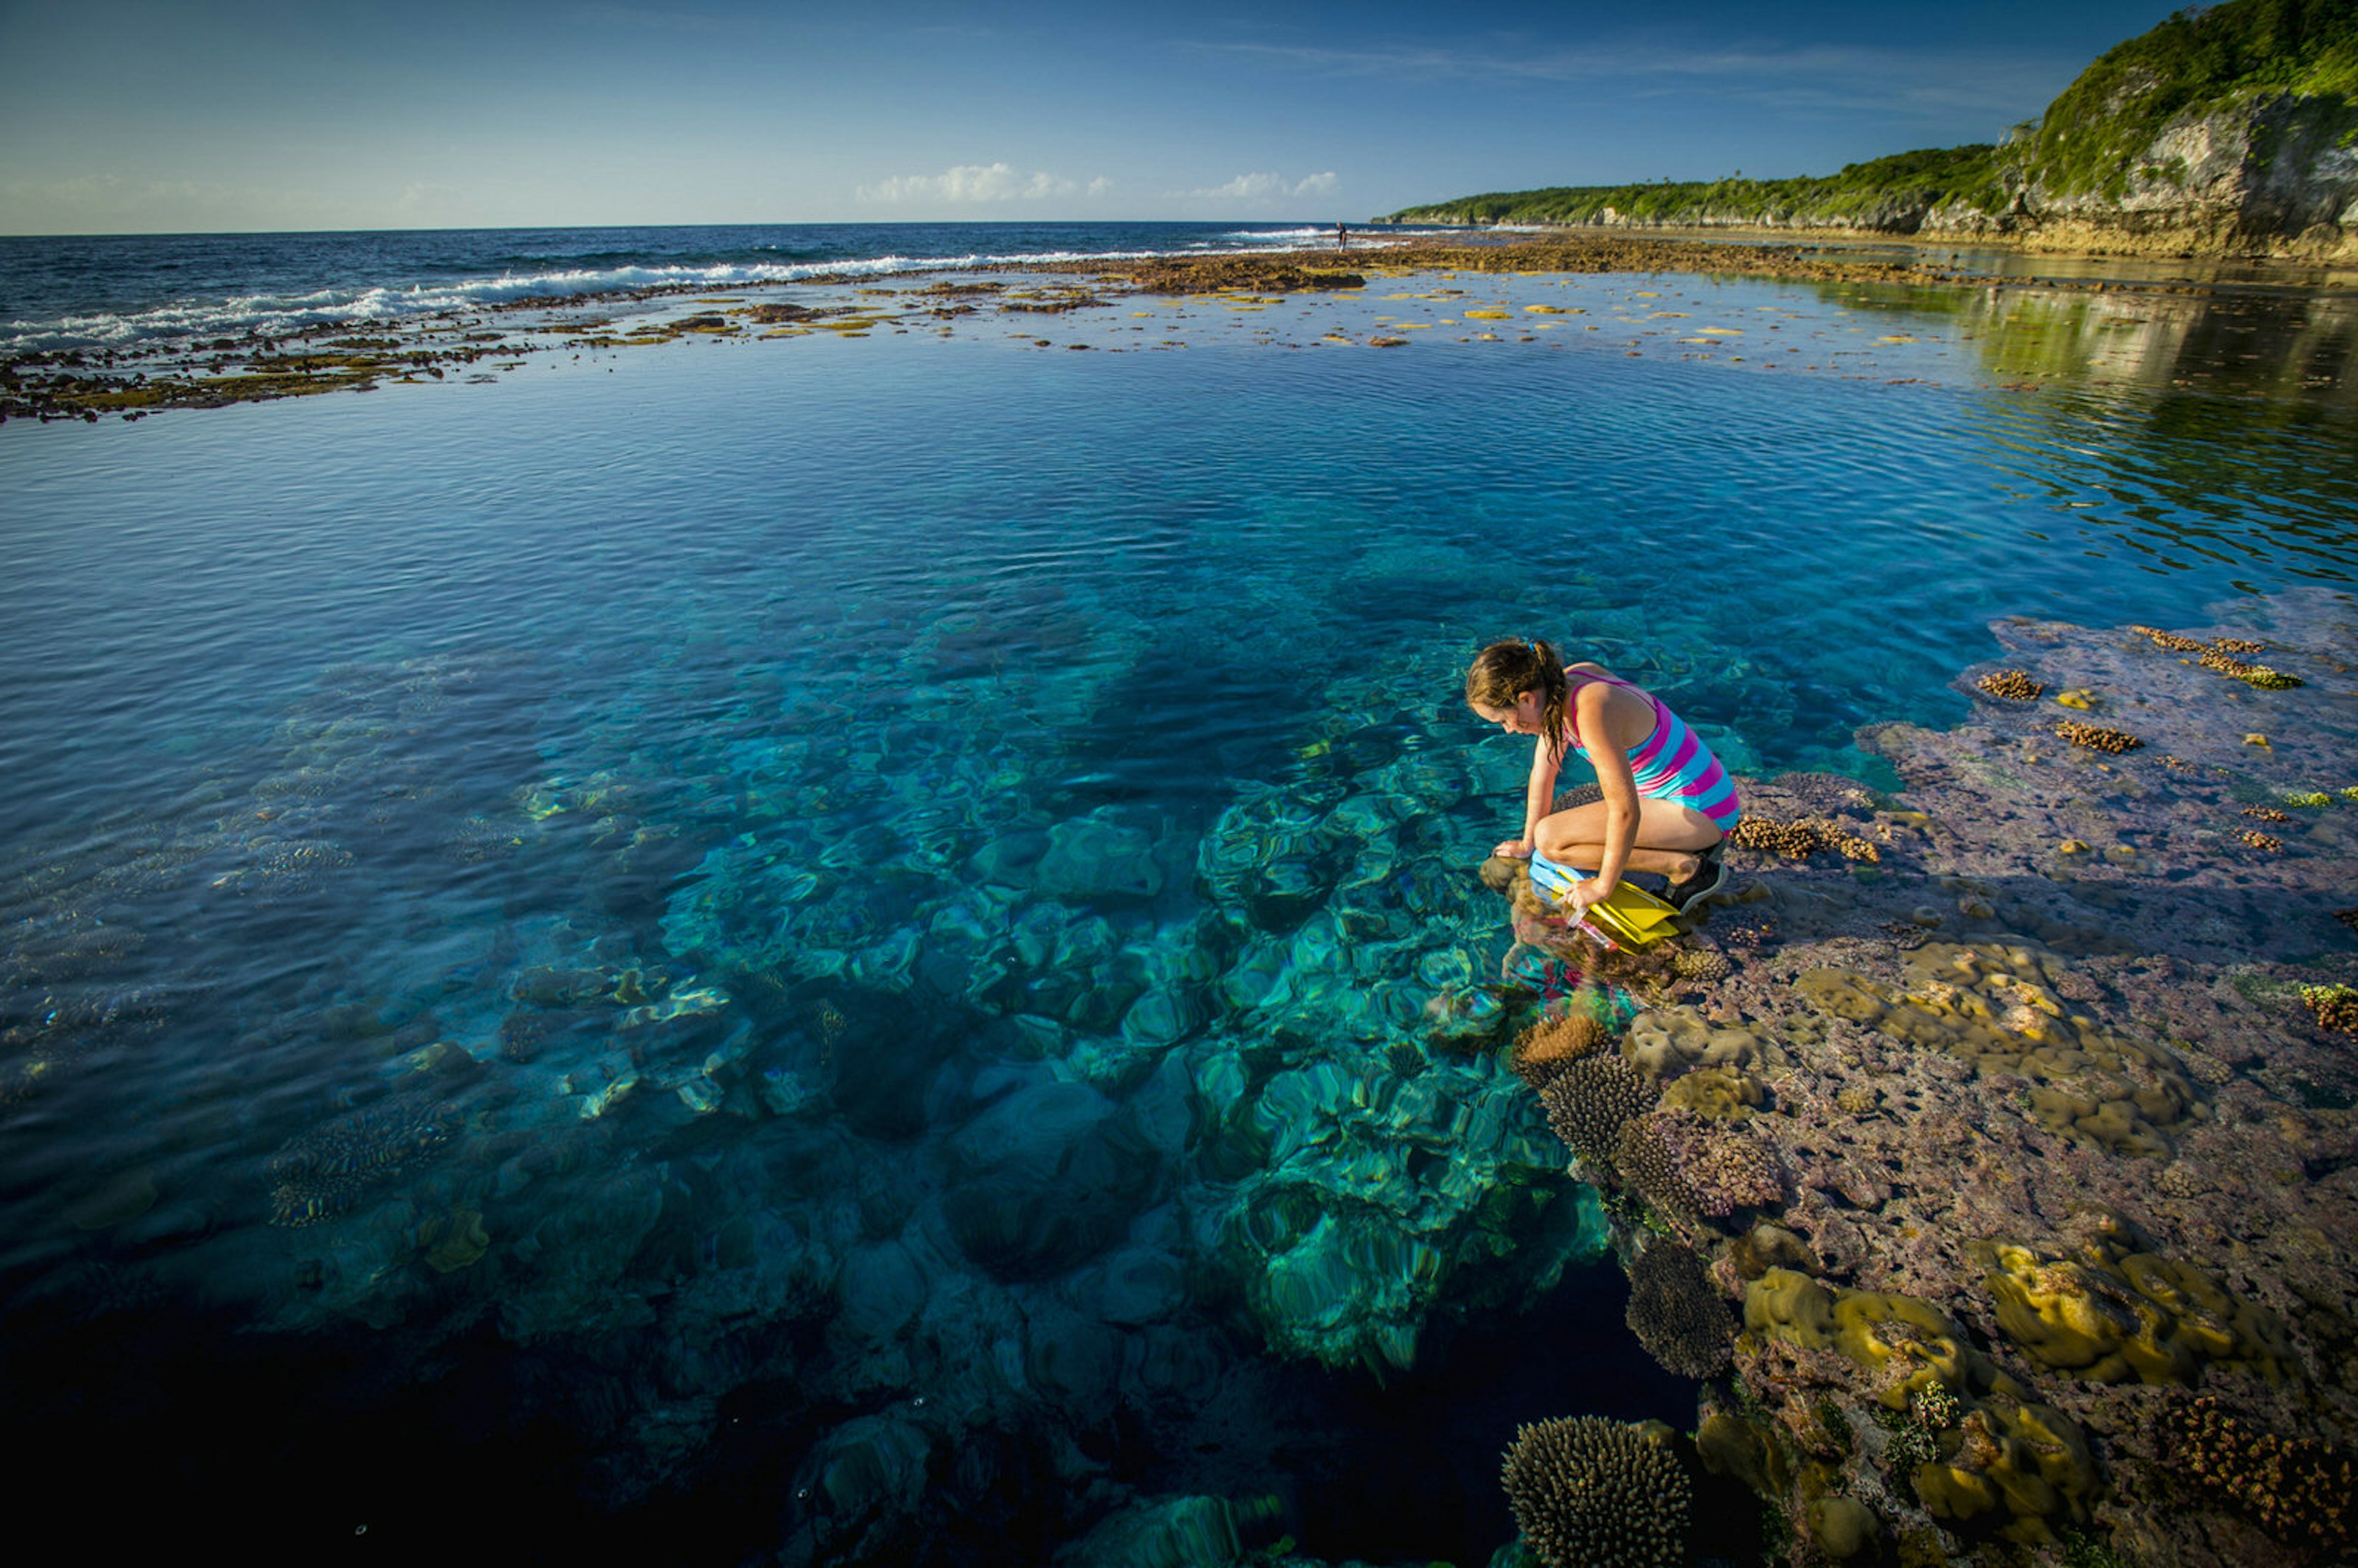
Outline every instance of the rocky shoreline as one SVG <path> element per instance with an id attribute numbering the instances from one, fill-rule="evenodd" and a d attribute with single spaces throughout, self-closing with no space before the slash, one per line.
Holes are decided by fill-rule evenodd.
<path id="1" fill-rule="evenodd" d="M 2012 668 L 1964 671 L 1974 719 L 1947 732 L 1898 724 L 1861 732 L 1907 781 L 1888 796 L 1827 774 L 1747 782 L 1742 875 L 1671 968 L 1603 974 L 1656 1000 L 1609 1048 L 1599 1031 L 1567 1050 L 1560 1022 L 1525 1032 L 1516 1057 L 1593 1179 L 1621 1196 L 1617 1242 L 1633 1273 L 1632 1329 L 1668 1368 L 1706 1378 L 1690 1462 L 1768 1500 L 1770 1544 L 1802 1561 L 2228 1564 L 2347 1562 L 2351 1465 L 2358 1437 L 2358 949 L 2350 872 L 2358 834 L 2358 622 L 2345 596 L 2317 590 L 2183 633 L 2010 621 L 1994 626 Z M 2274 683 L 2228 671 L 2261 643 Z"/>
<path id="2" fill-rule="evenodd" d="M 687 338 L 793 338 L 818 332 L 848 336 L 944 324 L 988 311 L 1019 318 L 1108 308 L 1138 299 L 1230 293 L 1272 303 L 1291 294 L 1318 295 L 1360 287 L 1368 277 L 1431 272 L 1497 275 L 1693 274 L 1939 288 L 2021 287 L 2119 296 L 2210 296 L 2212 283 L 2166 274 L 2143 281 L 2061 277 L 1996 280 L 1931 256 L 1905 264 L 1849 254 L 1840 245 L 1744 243 L 1565 232 L 1506 243 L 1408 243 L 1232 255 L 911 269 L 881 282 L 872 275 L 826 276 L 713 296 L 706 287 L 682 285 L 515 301 L 397 322 L 364 319 L 321 322 L 297 334 L 164 341 L 133 351 L 43 350 L 0 361 L 0 418 L 94 423 L 110 416 L 133 422 L 167 409 L 208 408 L 460 377 L 488 383 L 545 356 L 657 346 Z M 1029 288 L 1005 281 L 1016 276 L 1088 280 Z"/>

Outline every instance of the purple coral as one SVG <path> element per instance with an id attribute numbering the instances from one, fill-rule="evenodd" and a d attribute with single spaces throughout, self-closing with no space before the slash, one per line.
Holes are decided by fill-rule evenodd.
<path id="1" fill-rule="evenodd" d="M 1668 1155 L 1683 1191 L 1693 1195 L 1700 1213 L 1721 1218 L 1739 1208 L 1776 1202 L 1784 1195 L 1784 1173 L 1773 1152 L 1732 1124 L 1705 1118 L 1682 1106 L 1657 1109 L 1648 1119 L 1652 1138 Z"/>

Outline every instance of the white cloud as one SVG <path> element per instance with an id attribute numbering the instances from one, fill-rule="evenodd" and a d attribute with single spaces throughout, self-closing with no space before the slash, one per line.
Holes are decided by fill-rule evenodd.
<path id="1" fill-rule="evenodd" d="M 1333 194 L 1339 188 L 1339 177 L 1331 169 L 1292 181 L 1278 174 L 1266 172 L 1242 173 L 1221 186 L 1169 193 L 1182 200 L 1265 202 Z"/>
<path id="2" fill-rule="evenodd" d="M 1098 197 L 1111 188 L 1111 181 L 1101 176 L 1083 183 L 1046 171 L 1020 172 L 1004 160 L 988 165 L 959 165 L 937 175 L 898 176 L 856 189 L 857 200 L 866 203 L 892 204 L 927 203 L 965 204 L 1039 200 L 1081 195 Z"/>

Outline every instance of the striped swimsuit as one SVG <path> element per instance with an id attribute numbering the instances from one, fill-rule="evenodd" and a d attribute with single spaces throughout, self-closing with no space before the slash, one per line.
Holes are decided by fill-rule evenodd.
<path id="1" fill-rule="evenodd" d="M 1628 757 L 1636 787 L 1640 796 L 1671 801 L 1693 808 L 1708 817 L 1725 836 L 1733 830 L 1740 816 L 1740 804 L 1733 782 L 1709 749 L 1660 698 L 1615 677 L 1588 676 L 1568 669 L 1567 676 L 1575 683 L 1567 699 L 1567 710 L 1582 686 L 1600 679 L 1650 701 L 1656 718 L 1652 730 L 1643 741 L 1628 750 Z M 1569 745 L 1585 761 L 1593 762 L 1568 716 L 1566 725 Z"/>

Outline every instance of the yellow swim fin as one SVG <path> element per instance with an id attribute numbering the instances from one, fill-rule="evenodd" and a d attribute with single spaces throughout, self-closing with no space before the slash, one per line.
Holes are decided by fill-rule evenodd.
<path id="1" fill-rule="evenodd" d="M 1678 912 L 1659 898 L 1624 881 L 1608 898 L 1589 907 L 1583 924 L 1617 948 L 1642 948 L 1677 933 Z M 1534 852 L 1530 860 L 1533 884 L 1552 903 L 1562 898 L 1574 882 L 1588 880 L 1584 872 L 1552 861 Z"/>

